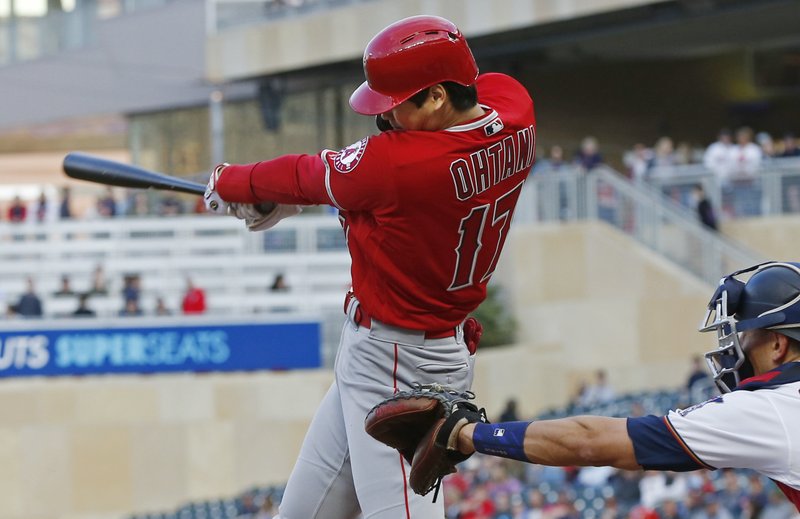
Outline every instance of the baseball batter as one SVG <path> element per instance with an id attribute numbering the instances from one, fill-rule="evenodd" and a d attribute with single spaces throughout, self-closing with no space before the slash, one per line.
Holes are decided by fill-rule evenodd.
<path id="1" fill-rule="evenodd" d="M 362 514 L 365 519 L 441 519 L 444 505 L 414 494 L 407 487 L 408 463 L 396 452 L 366 435 L 363 420 L 370 408 L 383 399 L 416 383 L 439 382 L 465 391 L 471 384 L 474 354 L 465 344 L 462 322 L 481 303 L 510 229 L 514 208 L 535 155 L 535 120 L 532 100 L 522 84 L 504 74 L 479 74 L 471 51 L 457 26 L 442 18 L 417 15 L 386 27 L 370 41 L 363 56 L 366 81 L 351 95 L 350 104 L 357 113 L 379 116 L 380 134 L 364 138 L 340 151 L 325 150 L 317 155 L 288 155 L 256 164 L 219 166 L 213 173 L 206 193 L 207 206 L 245 219 L 250 230 L 264 229 L 297 210 L 297 205 L 328 204 L 338 209 L 352 260 L 352 291 L 345 300 L 346 320 L 335 364 L 335 380 L 313 419 L 280 506 L 280 519 L 350 519 Z M 267 201 L 271 207 L 255 207 Z"/>

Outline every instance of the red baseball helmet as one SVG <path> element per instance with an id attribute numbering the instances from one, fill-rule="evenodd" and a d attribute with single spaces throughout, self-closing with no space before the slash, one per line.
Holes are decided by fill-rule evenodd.
<path id="1" fill-rule="evenodd" d="M 466 86 L 474 84 L 478 75 L 478 69 L 471 51 L 464 37 L 456 26 L 446 19 L 434 16 L 413 16 L 391 24 L 376 35 L 366 47 L 363 59 L 366 81 L 350 96 L 350 106 L 358 113 L 369 115 L 385 113 L 425 88 L 446 81 L 452 81 Z"/>

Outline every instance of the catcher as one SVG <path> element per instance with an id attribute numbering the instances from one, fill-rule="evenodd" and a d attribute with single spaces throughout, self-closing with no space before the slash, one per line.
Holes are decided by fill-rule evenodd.
<path id="1" fill-rule="evenodd" d="M 455 470 L 455 464 L 476 452 L 546 465 L 565 466 L 612 466 L 623 469 L 686 471 L 723 468 L 750 468 L 772 479 L 800 511 L 800 445 L 792 439 L 800 423 L 800 285 L 800 263 L 770 262 L 743 269 L 723 278 L 710 301 L 701 332 L 716 331 L 719 347 L 706 354 L 707 363 L 722 394 L 702 403 L 658 417 L 619 418 L 587 416 L 528 422 L 486 423 L 485 414 L 469 401 L 472 394 L 456 392 L 440 386 L 427 386 L 400 393 L 376 406 L 366 417 L 366 431 L 411 459 L 410 484 L 417 493 L 427 494 L 443 476 Z M 737 277 L 753 272 L 746 284 Z"/>

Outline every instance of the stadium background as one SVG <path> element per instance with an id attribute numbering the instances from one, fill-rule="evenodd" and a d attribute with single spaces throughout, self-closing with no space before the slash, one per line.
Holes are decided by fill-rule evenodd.
<path id="1" fill-rule="evenodd" d="M 82 150 L 203 181 L 215 163 L 254 161 L 284 153 L 343 147 L 374 129 L 372 121 L 352 114 L 345 101 L 362 77 L 359 57 L 368 38 L 390 22 L 416 13 L 439 14 L 455 21 L 468 37 L 482 71 L 508 71 L 526 83 L 537 105 L 539 163 L 526 187 L 503 259 L 492 283 L 500 346 L 481 351 L 474 388 L 484 405 L 498 415 L 512 397 L 522 418 L 578 409 L 604 413 L 660 412 L 701 395 L 683 392 L 692 356 L 714 346 L 695 331 L 715 279 L 725 272 L 765 258 L 796 260 L 797 205 L 791 196 L 800 168 L 792 158 L 765 159 L 751 187 L 756 197 L 740 199 L 728 193 L 714 173 L 696 164 L 721 127 L 747 126 L 772 136 L 779 151 L 784 133 L 800 131 L 799 2 L 787 0 L 588 1 L 374 0 L 82 0 L 69 1 L 5 0 L 0 11 L 0 305 L 14 307 L 30 279 L 44 306 L 43 317 L 31 319 L 9 312 L 0 319 L 0 518 L 117 517 L 151 513 L 188 517 L 236 516 L 279 496 L 315 406 L 328 386 L 349 265 L 334 215 L 319 207 L 262 235 L 247 235 L 236 222 L 195 213 L 195 199 L 114 189 L 117 215 L 110 217 L 99 208 L 104 188 L 65 180 L 59 171 L 64 152 Z M 608 479 L 593 487 L 568 471 L 546 476 L 480 461 L 446 491 L 454 518 L 461 503 L 488 492 L 490 501 L 537 501 L 526 492 L 540 492 L 552 515 L 602 515 L 622 493 Z M 651 149 L 665 135 L 689 147 L 690 164 L 675 161 L 637 183 L 630 158 L 637 142 Z M 588 172 L 573 166 L 553 172 L 550 148 L 561 145 L 570 162 L 586 136 L 597 137 L 605 164 Z M 95 319 L 72 319 L 78 296 L 56 297 L 65 274 L 76 292 L 89 291 L 99 266 L 108 286 L 89 297 Z M 584 408 L 573 397 L 602 370 L 620 398 Z M 720 234 L 698 223 L 689 191 L 697 183 L 704 185 L 720 218 Z M 687 486 L 717 497 L 731 476 L 750 490 L 759 484 L 741 473 L 712 480 L 697 475 Z M 205 291 L 207 307 L 202 315 L 183 315 L 180 308 L 188 278 Z M 119 316 L 128 289 L 136 292 L 143 316 Z M 72 218 L 59 217 L 63 186 L 71 187 Z M 11 222 L 9 211 L 17 195 L 28 210 L 23 222 Z M 278 274 L 284 274 L 289 289 L 269 289 Z M 173 315 L 154 315 L 160 297 Z M 158 341 L 143 358 L 142 341 Z"/>

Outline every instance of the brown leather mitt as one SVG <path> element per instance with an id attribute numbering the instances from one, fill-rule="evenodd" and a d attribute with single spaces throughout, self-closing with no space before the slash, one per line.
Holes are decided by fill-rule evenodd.
<path id="1" fill-rule="evenodd" d="M 365 421 L 366 432 L 379 441 L 398 450 L 411 465 L 409 484 L 417 494 L 425 495 L 440 484 L 441 478 L 456 471 L 455 465 L 469 457 L 457 451 L 454 439 L 461 427 L 468 423 L 487 422 L 484 410 L 479 408 L 469 401 L 475 398 L 472 392 L 462 392 L 437 384 L 417 385 L 410 391 L 399 392 L 375 406 L 368 414 Z"/>

